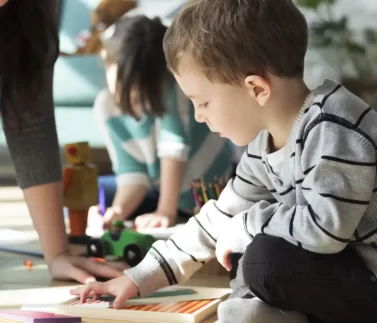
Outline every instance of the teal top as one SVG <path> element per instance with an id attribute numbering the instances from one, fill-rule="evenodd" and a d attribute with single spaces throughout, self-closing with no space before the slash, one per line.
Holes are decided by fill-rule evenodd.
<path id="1" fill-rule="evenodd" d="M 98 95 L 95 101 L 94 108 L 96 119 L 104 136 L 106 145 L 112 162 L 113 170 L 116 175 L 118 186 L 130 185 L 134 184 L 159 187 L 160 175 L 160 159 L 165 158 L 171 158 L 186 162 L 185 171 L 178 208 L 192 209 L 195 205 L 190 189 L 190 185 L 193 180 L 203 177 L 206 182 L 225 176 L 230 177 L 232 165 L 232 146 L 228 140 L 220 137 L 215 133 L 211 133 L 207 126 L 196 122 L 194 116 L 194 110 L 192 104 L 184 95 L 178 85 L 174 83 L 167 87 L 166 100 L 166 113 L 161 117 L 144 116 L 138 120 L 130 116 L 123 115 L 113 102 L 112 96 L 107 89 L 102 90 Z"/>

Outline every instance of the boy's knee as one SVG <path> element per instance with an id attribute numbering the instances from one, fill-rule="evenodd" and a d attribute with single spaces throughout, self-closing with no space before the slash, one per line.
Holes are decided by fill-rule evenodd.
<path id="1" fill-rule="evenodd" d="M 267 235 L 261 234 L 256 236 L 251 244 L 246 249 L 242 265 L 242 270 L 245 284 L 252 293 L 267 303 L 282 309 L 282 305 L 280 304 L 277 289 L 285 287 L 281 285 L 283 281 L 278 277 L 283 277 L 289 271 L 291 258 L 290 256 L 297 247 L 293 246 L 283 239 Z"/>
<path id="2" fill-rule="evenodd" d="M 243 263 L 243 268 L 249 264 L 259 264 L 263 263 L 267 265 L 272 262 L 276 264 L 277 258 L 277 254 L 282 251 L 278 249 L 283 248 L 284 240 L 281 238 L 263 234 L 258 234 L 248 246 L 245 251 Z"/>

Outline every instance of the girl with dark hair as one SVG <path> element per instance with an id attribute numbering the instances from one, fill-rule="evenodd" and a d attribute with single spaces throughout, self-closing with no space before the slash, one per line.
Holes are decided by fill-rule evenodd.
<path id="1" fill-rule="evenodd" d="M 55 124 L 52 90 L 53 67 L 59 53 L 59 43 L 57 27 L 56 2 L 52 0 L 0 0 L 0 114 L 10 154 L 15 166 L 18 184 L 22 190 L 35 227 L 38 233 L 48 267 L 53 278 L 58 279 L 73 279 L 83 283 L 97 276 L 110 278 L 122 275 L 120 271 L 104 266 L 84 258 L 74 257 L 70 254 L 68 241 L 64 224 L 61 181 L 62 177 L 57 134 Z"/>
<path id="2" fill-rule="evenodd" d="M 232 149 L 229 142 L 215 133 L 211 133 L 205 124 L 196 122 L 193 107 L 175 82 L 167 67 L 162 45 L 166 28 L 158 18 L 150 19 L 145 16 L 126 16 L 105 32 L 102 38 L 104 46 L 103 56 L 106 68 L 108 87 L 98 94 L 94 107 L 96 118 L 104 136 L 109 154 L 113 164 L 114 176 L 100 180 L 100 185 L 107 187 L 116 187 L 114 196 L 110 196 L 109 207 L 105 215 L 105 224 L 109 225 L 113 220 L 136 217 L 137 228 L 156 227 L 169 227 L 176 223 L 177 215 L 191 216 L 194 211 L 194 200 L 189 186 L 193 180 L 202 177 L 207 181 L 213 181 L 215 177 L 229 177 L 232 170 Z"/>

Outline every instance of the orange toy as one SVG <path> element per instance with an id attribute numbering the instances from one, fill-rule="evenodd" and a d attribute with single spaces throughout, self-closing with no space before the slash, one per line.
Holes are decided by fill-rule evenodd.
<path id="1" fill-rule="evenodd" d="M 25 259 L 24 264 L 28 270 L 31 270 L 33 266 L 33 265 L 32 261 L 28 260 L 26 260 Z"/>
<path id="2" fill-rule="evenodd" d="M 87 225 L 88 211 L 91 206 L 98 204 L 98 170 L 97 166 L 91 163 L 92 158 L 90 148 L 87 142 L 81 142 L 77 143 L 67 144 L 65 147 L 65 155 L 68 165 L 63 168 L 63 182 L 64 206 L 68 208 L 69 212 L 70 234 L 72 236 L 85 236 L 86 229 Z"/>

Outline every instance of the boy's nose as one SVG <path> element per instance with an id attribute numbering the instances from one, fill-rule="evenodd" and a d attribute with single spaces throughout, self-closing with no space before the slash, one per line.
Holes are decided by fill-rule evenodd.
<path id="1" fill-rule="evenodd" d="M 197 110 L 199 109 L 196 109 L 195 112 L 195 118 L 196 122 L 200 123 L 204 123 L 206 120 L 205 116 L 202 116 L 204 115 Z"/>

